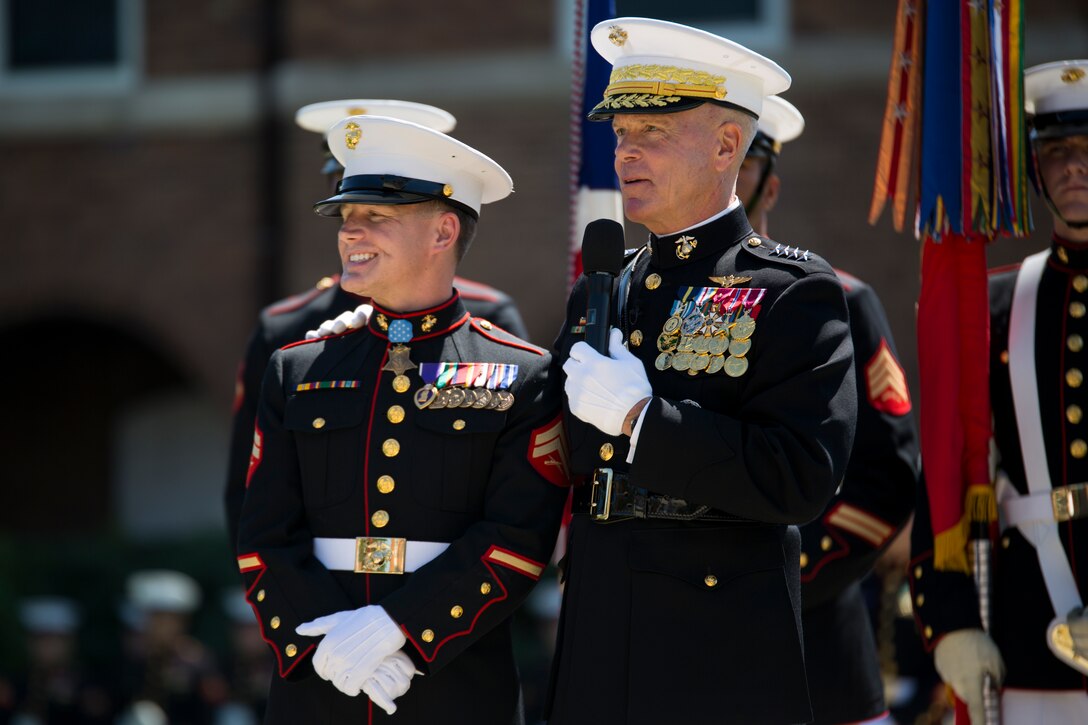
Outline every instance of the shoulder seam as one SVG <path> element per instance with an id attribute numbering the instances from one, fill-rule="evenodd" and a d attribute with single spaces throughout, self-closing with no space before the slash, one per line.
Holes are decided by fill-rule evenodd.
<path id="1" fill-rule="evenodd" d="M 504 329 L 491 322 L 492 329 L 498 331 L 516 338 L 516 340 L 505 340 L 495 336 L 479 325 L 479 321 L 486 318 L 473 317 L 470 324 L 470 328 L 479 334 L 499 344 L 506 346 L 524 350 L 541 356 L 545 355 L 547 351 L 532 344 L 521 340 Z"/>

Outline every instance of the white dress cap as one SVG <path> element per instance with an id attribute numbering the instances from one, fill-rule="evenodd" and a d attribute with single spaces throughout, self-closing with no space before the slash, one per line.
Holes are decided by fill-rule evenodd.
<path id="1" fill-rule="evenodd" d="M 1030 122 L 1033 138 L 1052 138 L 1088 134 L 1088 60 L 1063 60 L 1034 66 L 1024 71 L 1025 111 L 1032 117 Z"/>
<path id="2" fill-rule="evenodd" d="M 591 42 L 599 54 L 614 66 L 604 100 L 589 114 L 592 119 L 604 119 L 616 113 L 659 113 L 683 110 L 707 101 L 713 101 L 737 107 L 759 118 L 765 96 L 781 93 L 789 88 L 791 79 L 788 73 L 771 60 L 737 43 L 705 31 L 672 22 L 638 17 L 625 17 L 599 22 L 591 32 Z"/>
<path id="3" fill-rule="evenodd" d="M 331 152 L 345 170 L 336 195 L 316 204 L 315 211 L 323 216 L 338 216 L 341 203 L 380 204 L 404 204 L 436 199 L 453 203 L 478 216 L 481 205 L 503 199 L 513 191 L 512 178 L 499 164 L 473 148 L 442 133 L 411 122 L 379 116 L 354 116 L 342 119 L 329 130 L 326 139 Z"/>
<path id="4" fill-rule="evenodd" d="M 156 611 L 186 613 L 192 612 L 199 606 L 201 599 L 199 586 L 194 579 L 183 573 L 171 570 L 146 570 L 133 573 L 127 580 L 127 595 L 130 604 L 140 611 Z"/>
<path id="5" fill-rule="evenodd" d="M 763 111 L 758 120 L 758 130 L 774 141 L 776 153 L 781 144 L 791 141 L 800 136 L 804 128 L 804 118 L 798 109 L 791 103 L 777 96 L 770 96 L 764 99 Z"/>
<path id="6" fill-rule="evenodd" d="M 406 101 L 383 99 L 346 99 L 315 103 L 304 106 L 297 111 L 295 118 L 297 125 L 306 130 L 324 134 L 336 123 L 347 116 L 362 115 L 378 115 L 412 122 L 445 133 L 450 133 L 456 127 L 456 119 L 452 114 L 440 108 L 425 104 Z"/>

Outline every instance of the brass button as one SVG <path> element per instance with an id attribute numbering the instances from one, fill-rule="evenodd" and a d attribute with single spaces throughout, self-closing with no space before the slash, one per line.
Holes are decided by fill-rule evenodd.
<path id="1" fill-rule="evenodd" d="M 751 247 L 758 247 L 762 244 L 761 240 L 757 237 L 751 237 L 746 243 Z"/>
<path id="2" fill-rule="evenodd" d="M 614 448 L 612 444 L 607 442 L 600 447 L 599 454 L 602 461 L 609 461 L 613 457 L 614 453 Z"/>
<path id="3" fill-rule="evenodd" d="M 314 429 L 319 429 L 323 428 L 326 424 L 326 420 L 321 417 L 317 417 L 312 421 L 312 425 Z"/>
<path id="4" fill-rule="evenodd" d="M 429 643 L 433 641 L 435 637 L 435 633 L 430 629 L 426 629 L 422 632 L 421 637 L 423 641 Z"/>
<path id="5" fill-rule="evenodd" d="M 1081 439 L 1074 439 L 1070 445 L 1070 452 L 1073 457 L 1078 459 L 1083 458 L 1088 454 L 1088 443 Z"/>
<path id="6" fill-rule="evenodd" d="M 925 599 L 924 594 L 921 593 L 916 596 L 915 601 L 916 606 L 919 607 L 923 606 Z"/>
<path id="7" fill-rule="evenodd" d="M 643 340 L 643 333 L 639 330 L 634 330 L 630 335 L 629 339 L 631 344 L 636 347 L 640 346 Z"/>
<path id="8" fill-rule="evenodd" d="M 1066 415 L 1068 422 L 1075 425 L 1080 423 L 1082 419 L 1082 411 L 1081 407 L 1075 404 L 1067 406 Z"/>
<path id="9" fill-rule="evenodd" d="M 1078 319 L 1084 317 L 1086 310 L 1085 304 L 1079 301 L 1070 302 L 1069 308 L 1069 312 L 1072 317 Z"/>
<path id="10" fill-rule="evenodd" d="M 388 513 L 384 510 L 378 510 L 373 513 L 371 517 L 371 521 L 374 526 L 378 528 L 384 528 L 389 522 L 390 518 Z"/>
<path id="11" fill-rule="evenodd" d="M 493 326 L 489 321 L 485 319 L 481 319 L 478 324 L 482 328 L 486 330 L 491 330 Z"/>
<path id="12" fill-rule="evenodd" d="M 391 493 L 395 487 L 395 481 L 390 475 L 383 475 L 378 478 L 376 484 L 377 488 L 380 493 L 385 494 Z"/>
<path id="13" fill-rule="evenodd" d="M 1009 361 L 1009 353 L 1006 349 L 1000 353 L 999 358 L 1002 364 L 1008 365 Z"/>
<path id="14" fill-rule="evenodd" d="M 1063 247 L 1057 247 L 1057 255 L 1062 263 L 1068 264 L 1069 258 L 1067 250 Z"/>
<path id="15" fill-rule="evenodd" d="M 400 443 L 395 439 L 391 438 L 385 440 L 382 445 L 382 452 L 387 457 L 396 457 L 400 451 Z"/>
<path id="16" fill-rule="evenodd" d="M 1084 341 L 1082 336 L 1078 334 L 1070 334 L 1067 339 L 1067 346 L 1070 351 L 1075 352 L 1080 352 L 1083 348 Z"/>
<path id="17" fill-rule="evenodd" d="M 1071 368 L 1066 373 L 1066 381 L 1069 386 L 1073 388 L 1077 388 L 1080 387 L 1083 381 L 1083 374 L 1078 368 Z"/>
<path id="18" fill-rule="evenodd" d="M 451 608 L 450 612 L 450 616 L 455 619 L 459 618 L 463 616 L 463 609 L 460 605 L 456 605 Z"/>
<path id="19" fill-rule="evenodd" d="M 288 644 L 285 648 L 285 654 L 289 657 L 294 657 L 297 653 L 297 647 L 293 644 Z"/>
<path id="20" fill-rule="evenodd" d="M 480 594 L 486 595 L 490 593 L 492 587 L 489 582 L 483 582 L 480 586 Z"/>
<path id="21" fill-rule="evenodd" d="M 1073 278 L 1072 283 L 1075 290 L 1079 293 L 1083 293 L 1088 287 L 1088 277 L 1082 274 L 1078 274 Z"/>
<path id="22" fill-rule="evenodd" d="M 1007 536 L 1003 536 L 1001 540 L 1001 545 L 1003 549 L 1008 549 L 1011 543 L 1011 539 Z"/>
<path id="23" fill-rule="evenodd" d="M 656 273 L 652 273 L 645 278 L 645 287 L 650 290 L 655 290 L 660 286 L 662 279 L 660 275 Z"/>
<path id="24" fill-rule="evenodd" d="M 803 568 L 807 567 L 809 559 L 807 553 L 803 552 L 800 555 L 800 567 Z"/>
<path id="25" fill-rule="evenodd" d="M 258 591 L 257 596 L 257 601 L 259 602 L 263 602 L 266 597 L 266 590 L 262 589 Z"/>
<path id="26" fill-rule="evenodd" d="M 453 429 L 458 431 L 463 430 L 466 426 L 465 420 L 460 419 L 456 419 L 452 424 Z"/>
<path id="27" fill-rule="evenodd" d="M 707 575 L 704 579 L 705 585 L 710 588 L 717 586 L 718 580 L 716 576 L 712 575 Z"/>
<path id="28" fill-rule="evenodd" d="M 403 407 L 398 405 L 392 405 L 387 411 L 387 419 L 394 424 L 399 424 L 405 419 L 405 411 Z"/>
<path id="29" fill-rule="evenodd" d="M 922 578 L 923 570 L 921 566 L 916 566 L 914 570 L 914 579 L 918 579 Z"/>
<path id="30" fill-rule="evenodd" d="M 411 386 L 409 378 L 405 375 L 398 375 L 393 378 L 392 385 L 395 392 L 400 393 L 407 392 Z"/>
<path id="31" fill-rule="evenodd" d="M 933 635 L 933 631 L 932 627 L 928 626 L 927 625 L 924 629 L 924 634 L 926 638 L 927 639 L 931 639 Z"/>
<path id="32" fill-rule="evenodd" d="M 270 621 L 270 625 L 272 629 L 278 629 L 281 625 L 281 619 L 277 616 L 273 616 Z"/>
<path id="33" fill-rule="evenodd" d="M 828 551 L 832 548 L 833 542 L 832 540 L 828 535 L 821 538 L 820 545 L 822 551 Z"/>

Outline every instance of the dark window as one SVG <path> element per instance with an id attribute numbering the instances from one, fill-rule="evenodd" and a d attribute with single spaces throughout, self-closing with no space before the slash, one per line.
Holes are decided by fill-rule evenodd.
<path id="1" fill-rule="evenodd" d="M 7 0 L 5 7 L 6 44 L 7 49 L 6 66 L 9 71 L 32 70 L 52 70 L 76 67 L 113 67 L 120 63 L 119 34 L 119 0 Z"/>
<path id="2" fill-rule="evenodd" d="M 663 3 L 659 0 L 616 0 L 617 17 L 631 16 L 653 18 L 686 24 L 738 22 L 755 22 L 759 20 L 760 0 L 675 0 L 669 3 Z"/>

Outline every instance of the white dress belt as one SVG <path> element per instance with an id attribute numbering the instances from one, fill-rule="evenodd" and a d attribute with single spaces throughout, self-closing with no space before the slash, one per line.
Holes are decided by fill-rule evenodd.
<path id="1" fill-rule="evenodd" d="M 314 555 L 328 570 L 349 571 L 360 573 L 402 573 L 415 571 L 425 565 L 445 551 L 450 544 L 445 542 L 409 541 L 403 539 L 380 537 L 334 538 L 314 537 L 313 542 Z"/>

